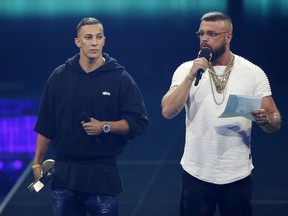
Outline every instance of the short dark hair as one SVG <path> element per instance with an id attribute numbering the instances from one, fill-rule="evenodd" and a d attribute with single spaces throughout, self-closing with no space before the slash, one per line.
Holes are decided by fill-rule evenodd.
<path id="1" fill-rule="evenodd" d="M 217 11 L 212 11 L 214 12 L 209 12 L 205 14 L 201 17 L 201 21 L 211 21 L 226 20 L 232 23 L 232 19 L 227 15 L 221 12 Z"/>
<path id="2" fill-rule="evenodd" d="M 84 18 L 78 23 L 77 27 L 76 31 L 77 29 L 77 33 L 78 33 L 80 28 L 85 25 L 90 25 L 99 24 L 103 25 L 100 20 L 97 19 L 92 17 L 86 17 L 88 18 Z"/>

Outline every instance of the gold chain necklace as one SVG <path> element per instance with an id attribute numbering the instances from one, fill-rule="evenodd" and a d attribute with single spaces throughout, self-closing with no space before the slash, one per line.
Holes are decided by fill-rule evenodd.
<path id="1" fill-rule="evenodd" d="M 223 75 L 217 75 L 211 63 L 209 61 L 208 69 L 210 80 L 213 96 L 215 103 L 219 105 L 223 103 L 225 99 L 226 91 L 226 87 L 232 68 L 234 64 L 234 56 L 231 52 L 231 55 L 228 64 L 225 69 L 225 71 Z M 222 93 L 223 97 L 222 96 L 222 101 L 220 102 L 217 101 L 215 96 L 214 89 L 212 84 L 212 80 L 214 84 L 217 92 L 220 94 Z M 221 77 L 223 78 L 218 78 Z"/>

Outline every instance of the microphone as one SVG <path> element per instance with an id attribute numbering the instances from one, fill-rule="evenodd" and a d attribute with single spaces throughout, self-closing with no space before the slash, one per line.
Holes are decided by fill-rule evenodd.
<path id="1" fill-rule="evenodd" d="M 41 166 L 42 170 L 41 171 L 41 177 L 40 179 L 35 181 L 30 184 L 27 188 L 30 192 L 36 192 L 38 193 L 45 185 L 51 181 L 54 175 L 54 167 L 55 161 L 51 159 L 48 159 L 44 161 Z"/>
<path id="2" fill-rule="evenodd" d="M 198 58 L 204 57 L 209 61 L 210 61 L 212 57 L 212 53 L 210 49 L 206 48 L 202 48 L 199 52 L 198 54 Z M 204 71 L 201 69 L 199 69 L 197 73 L 196 79 L 194 85 L 195 86 L 197 86 L 199 82 L 202 77 L 202 75 Z"/>
<path id="3" fill-rule="evenodd" d="M 87 112 L 83 112 L 82 114 L 81 112 L 81 120 L 85 122 L 86 123 L 91 121 L 91 119 L 89 118 L 91 118 L 89 114 Z M 97 136 L 94 136 L 96 141 L 99 143 L 99 140 Z"/>
<path id="4" fill-rule="evenodd" d="M 83 112 L 82 114 L 81 112 L 81 120 L 85 122 L 85 123 L 90 122 L 90 116 L 87 112 Z"/>

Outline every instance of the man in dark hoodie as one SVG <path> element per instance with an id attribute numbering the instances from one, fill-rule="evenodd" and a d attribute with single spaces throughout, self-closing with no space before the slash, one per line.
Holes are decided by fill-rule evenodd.
<path id="1" fill-rule="evenodd" d="M 56 152 L 55 165 L 55 175 L 52 182 L 52 203 L 55 216 L 85 216 L 88 212 L 90 216 L 102 215 L 113 216 L 118 215 L 117 195 L 122 191 L 122 184 L 116 161 L 117 155 L 123 151 L 128 140 L 143 134 L 148 124 L 148 120 L 144 103 L 140 92 L 135 82 L 122 66 L 118 64 L 116 60 L 107 54 L 102 52 L 105 42 L 104 32 L 102 23 L 94 18 L 83 18 L 77 27 L 77 36 L 74 43 L 80 48 L 80 53 L 67 60 L 64 64 L 55 69 L 47 82 L 42 96 L 41 103 L 35 130 L 38 134 L 34 159 L 32 167 L 35 179 L 41 178 L 41 166 L 50 144 Z"/>

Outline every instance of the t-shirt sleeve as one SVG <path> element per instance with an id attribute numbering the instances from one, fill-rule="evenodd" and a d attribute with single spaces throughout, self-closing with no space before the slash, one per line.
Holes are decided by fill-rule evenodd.
<path id="1" fill-rule="evenodd" d="M 269 81 L 267 76 L 264 72 L 260 67 L 257 67 L 256 74 L 256 82 L 255 95 L 262 95 L 263 97 L 272 95 L 272 93 Z"/>
<path id="2" fill-rule="evenodd" d="M 193 61 L 187 61 L 189 62 L 185 62 L 180 65 L 176 70 L 173 75 L 172 80 L 170 87 L 171 89 L 173 86 L 177 86 L 180 85 L 188 74 L 193 64 Z"/>

